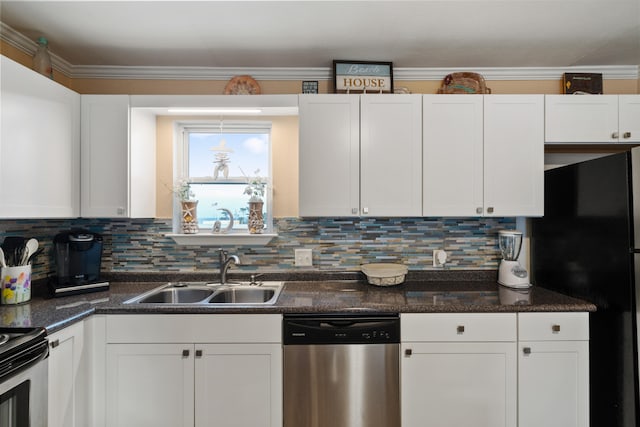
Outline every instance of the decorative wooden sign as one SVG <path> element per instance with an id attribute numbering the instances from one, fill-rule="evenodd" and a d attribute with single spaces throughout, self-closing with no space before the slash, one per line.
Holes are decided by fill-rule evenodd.
<path id="1" fill-rule="evenodd" d="M 334 60 L 333 64 L 334 72 L 334 89 L 335 93 L 361 92 L 382 93 L 393 93 L 393 71 L 392 62 L 347 61 L 338 60 Z"/>

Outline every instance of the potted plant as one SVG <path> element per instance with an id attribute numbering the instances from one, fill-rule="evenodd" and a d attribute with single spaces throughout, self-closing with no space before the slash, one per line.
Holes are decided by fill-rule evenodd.
<path id="1" fill-rule="evenodd" d="M 254 173 L 255 177 L 249 177 L 245 175 L 248 184 L 244 191 L 245 194 L 250 196 L 249 203 L 249 211 L 248 228 L 250 234 L 261 234 L 264 229 L 264 217 L 263 212 L 264 202 L 263 198 L 265 194 L 267 184 L 267 180 L 259 175 L 260 170 L 258 168 Z"/>
<path id="2" fill-rule="evenodd" d="M 196 195 L 191 191 L 190 184 L 186 179 L 179 179 L 173 189 L 174 194 L 178 199 L 181 205 L 182 218 L 181 216 L 182 232 L 185 234 L 195 234 L 198 232 L 197 211 L 197 207 L 198 201 L 192 198 Z"/>

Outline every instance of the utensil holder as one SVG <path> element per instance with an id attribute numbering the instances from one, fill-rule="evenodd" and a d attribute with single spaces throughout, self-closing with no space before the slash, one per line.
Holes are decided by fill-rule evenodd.
<path id="1" fill-rule="evenodd" d="M 32 272 L 31 265 L 23 265 L 25 266 L 3 267 L 0 271 L 0 277 L 1 289 L 0 302 L 4 305 L 18 304 L 30 301 L 31 297 L 31 278 Z"/>

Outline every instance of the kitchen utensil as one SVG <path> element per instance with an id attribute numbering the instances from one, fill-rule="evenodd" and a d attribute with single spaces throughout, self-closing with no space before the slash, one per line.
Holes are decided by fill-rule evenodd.
<path id="1" fill-rule="evenodd" d="M 522 242 L 522 232 L 515 230 L 499 230 L 498 242 L 502 257 L 499 268 L 498 284 L 513 288 L 527 288 L 531 286 L 528 273 L 526 269 L 520 265 L 518 258 L 521 250 Z"/>
<path id="2" fill-rule="evenodd" d="M 32 264 L 33 260 L 40 254 L 44 251 L 44 248 L 38 248 L 34 253 L 30 255 L 27 261 L 27 264 Z"/>
<path id="3" fill-rule="evenodd" d="M 23 256 L 21 265 L 26 265 L 31 257 L 38 249 L 39 243 L 37 239 L 34 238 L 30 238 L 25 244 L 25 248 Z"/>
<path id="4" fill-rule="evenodd" d="M 24 244 L 25 240 L 23 237 L 15 236 L 7 236 L 0 247 L 3 249 L 5 256 L 5 261 L 8 266 L 16 266 L 20 264 L 22 257 L 22 253 L 24 249 Z"/>
<path id="5" fill-rule="evenodd" d="M 378 286 L 389 286 L 403 283 L 408 270 L 407 266 L 401 264 L 387 263 L 373 263 L 371 264 L 363 264 L 361 267 L 362 272 L 366 275 L 369 283 Z"/>

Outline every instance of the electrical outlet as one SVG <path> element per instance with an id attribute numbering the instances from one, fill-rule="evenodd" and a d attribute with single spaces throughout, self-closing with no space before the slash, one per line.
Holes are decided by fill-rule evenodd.
<path id="1" fill-rule="evenodd" d="M 295 249 L 294 252 L 295 256 L 294 257 L 294 265 L 297 267 L 305 267 L 312 266 L 312 249 Z"/>
<path id="2" fill-rule="evenodd" d="M 433 253 L 433 267 L 443 267 L 446 263 L 447 259 L 447 255 L 446 251 L 442 250 L 434 250 Z"/>

